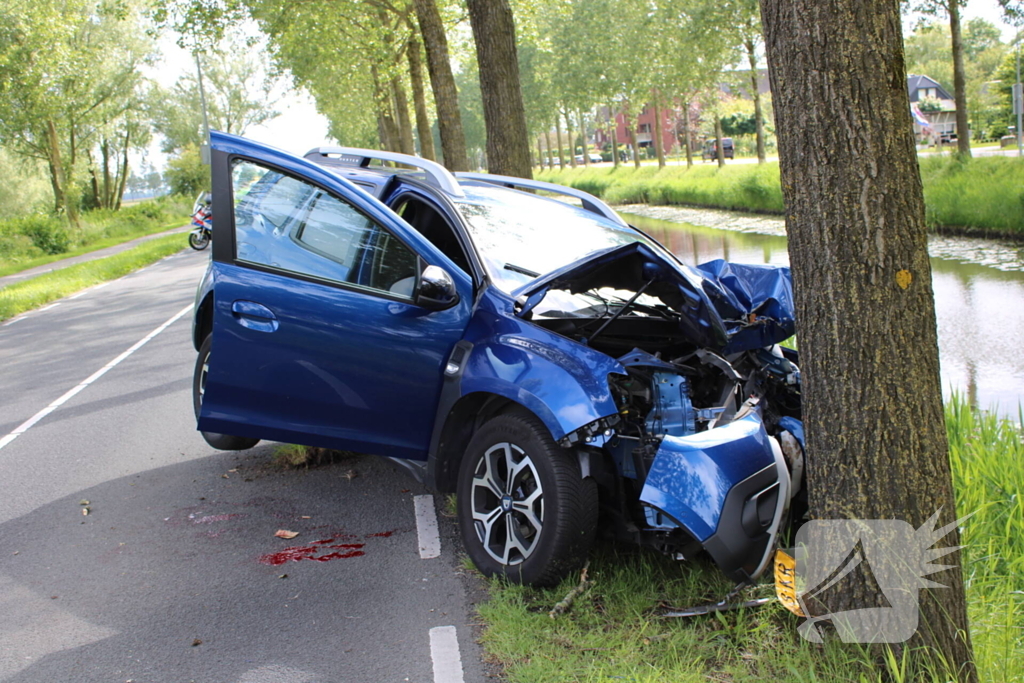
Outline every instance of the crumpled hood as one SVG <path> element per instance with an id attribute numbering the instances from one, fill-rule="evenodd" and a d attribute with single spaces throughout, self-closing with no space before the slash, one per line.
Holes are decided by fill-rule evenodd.
<path id="1" fill-rule="evenodd" d="M 533 280 L 512 293 L 519 300 L 526 299 L 517 315 L 523 316 L 537 305 L 552 288 L 578 293 L 604 287 L 635 292 L 648 282 L 654 280 L 645 293 L 656 297 L 683 316 L 680 322 L 681 331 L 698 345 L 729 353 L 776 343 L 792 335 L 795 327 L 789 269 L 771 266 L 752 266 L 716 261 L 701 265 L 695 270 L 640 242 L 598 251 Z"/>

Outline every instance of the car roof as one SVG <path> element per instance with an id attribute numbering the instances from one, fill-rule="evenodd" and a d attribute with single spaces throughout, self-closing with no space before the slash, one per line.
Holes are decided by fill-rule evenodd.
<path id="1" fill-rule="evenodd" d="M 486 184 L 510 189 L 549 193 L 579 201 L 584 209 L 626 227 L 625 221 L 603 201 L 592 195 L 577 189 L 535 180 L 489 174 L 467 173 L 452 173 L 436 162 L 419 157 L 386 151 L 330 146 L 325 146 L 312 149 L 306 153 L 305 158 L 331 170 L 335 173 L 358 185 L 379 199 L 394 177 L 412 178 L 431 185 L 456 201 L 465 196 L 463 184 Z M 381 165 L 371 165 L 374 161 L 401 164 L 410 168 L 389 167 Z"/>

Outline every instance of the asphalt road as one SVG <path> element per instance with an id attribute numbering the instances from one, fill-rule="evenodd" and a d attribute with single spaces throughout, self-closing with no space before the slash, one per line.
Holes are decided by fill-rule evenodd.
<path id="1" fill-rule="evenodd" d="M 357 456 L 328 466 L 304 470 L 286 470 L 274 463 L 275 444 L 262 443 L 250 451 L 228 453 L 212 450 L 195 430 L 190 392 L 195 353 L 190 342 L 190 303 L 209 254 L 187 251 L 117 280 L 0 325 L 0 681 L 295 683 L 398 681 L 449 683 L 483 681 L 487 676 L 474 635 L 471 603 L 479 598 L 477 581 L 465 575 L 452 524 L 426 489 L 372 456 Z M 280 528 L 300 534 L 290 541 L 274 537 Z M 441 529 L 435 537 L 429 527 L 435 519 Z"/>

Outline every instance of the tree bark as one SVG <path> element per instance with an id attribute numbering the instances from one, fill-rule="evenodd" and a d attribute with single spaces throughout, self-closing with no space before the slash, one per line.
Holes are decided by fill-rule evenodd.
<path id="1" fill-rule="evenodd" d="M 414 155 L 415 151 L 412 124 L 409 114 L 408 101 L 404 86 L 398 78 L 393 78 L 391 82 L 391 88 L 393 95 L 393 102 L 396 115 L 396 123 L 398 128 L 400 153 Z"/>
<path id="2" fill-rule="evenodd" d="M 69 185 L 60 148 L 56 126 L 53 120 L 46 120 L 47 160 L 50 173 L 51 185 L 54 193 L 56 213 L 64 212 L 73 228 L 77 229 L 80 227 L 77 209 L 74 204 L 73 198 L 69 198 Z"/>
<path id="3" fill-rule="evenodd" d="M 714 128 L 716 141 L 716 156 L 719 167 L 724 167 L 725 163 L 724 148 L 722 141 L 723 137 L 723 132 L 721 122 L 721 117 L 716 113 L 714 114 L 715 118 Z"/>
<path id="4" fill-rule="evenodd" d="M 561 124 L 559 115 L 556 111 L 555 118 L 555 128 L 556 142 L 558 154 L 558 163 L 560 168 L 565 168 L 565 161 L 563 147 Z"/>
<path id="5" fill-rule="evenodd" d="M 414 0 L 415 9 L 426 52 L 429 75 L 436 108 L 444 165 L 453 172 L 468 171 L 469 166 L 456 86 L 451 69 L 447 39 L 442 21 L 435 0 Z"/>
<path id="6" fill-rule="evenodd" d="M 128 155 L 131 137 L 131 128 L 128 126 L 125 133 L 124 143 L 122 151 L 122 166 L 118 184 L 118 188 L 115 199 L 114 210 L 116 211 L 120 210 L 124 194 L 129 173 Z"/>
<path id="7" fill-rule="evenodd" d="M 612 115 L 611 126 L 612 154 L 614 167 L 617 169 L 620 165 L 620 160 L 618 147 L 617 126 L 617 118 Z"/>
<path id="8" fill-rule="evenodd" d="M 590 155 L 591 149 L 589 145 L 587 134 L 587 126 L 585 116 L 582 110 L 577 109 L 577 118 L 580 124 L 580 135 L 581 145 L 583 152 L 584 166 L 589 168 L 590 162 Z"/>
<path id="9" fill-rule="evenodd" d="M 554 158 L 552 152 L 552 146 L 551 141 L 550 128 L 547 128 L 544 133 L 547 150 L 547 164 L 550 171 L 554 168 Z"/>
<path id="10" fill-rule="evenodd" d="M 571 118 L 567 110 L 562 112 L 565 119 L 567 136 L 569 141 L 569 160 L 571 168 L 576 168 L 577 164 L 575 158 L 575 151 L 576 147 L 575 142 L 575 132 L 573 128 Z"/>
<path id="11" fill-rule="evenodd" d="M 966 80 L 963 59 L 963 47 L 960 17 L 960 7 L 962 0 L 948 0 L 952 46 L 953 65 L 954 99 L 956 108 L 955 117 L 957 129 L 957 136 L 958 154 L 967 157 L 971 157 L 970 134 L 966 93 Z"/>
<path id="12" fill-rule="evenodd" d="M 655 120 L 653 138 L 657 155 L 659 169 L 666 167 L 665 153 L 663 146 L 661 116 L 661 111 L 655 103 L 653 107 L 654 118 Z"/>
<path id="13" fill-rule="evenodd" d="M 933 294 L 927 249 L 922 187 L 918 171 L 906 79 L 898 0 L 761 0 L 777 127 L 801 353 L 803 413 L 807 443 L 807 481 L 811 519 L 903 520 L 918 528 L 939 509 L 946 524 L 956 518 L 941 397 Z M 950 588 L 920 590 L 920 627 L 908 645 L 929 645 L 944 656 L 961 682 L 976 682 L 958 551 L 941 560 L 956 567 L 930 577 Z M 877 594 L 862 580 L 840 595 L 829 611 L 876 605 Z M 959 543 L 955 528 L 939 545 Z"/>
<path id="14" fill-rule="evenodd" d="M 513 12 L 508 0 L 466 0 L 476 47 L 486 130 L 488 168 L 491 173 L 526 178 L 533 177 L 529 157 L 529 139 L 520 83 Z"/>
<path id="15" fill-rule="evenodd" d="M 685 149 L 687 164 L 688 168 L 693 166 L 692 140 L 692 136 L 690 112 L 691 106 L 689 100 L 687 100 L 684 105 L 684 121 L 685 143 Z"/>
<path id="16" fill-rule="evenodd" d="M 754 106 L 757 157 L 759 165 L 765 163 L 766 157 L 764 135 L 763 114 L 759 89 L 759 83 L 755 45 L 753 38 L 747 40 L 745 46 L 747 51 L 749 64 L 751 69 L 751 77 L 752 95 Z"/>
<path id="17" fill-rule="evenodd" d="M 420 154 L 424 159 L 435 160 L 435 155 L 432 130 L 427 108 L 422 68 L 421 44 L 415 33 L 410 38 L 407 48 L 410 78 L 413 96 L 416 125 L 416 130 L 420 146 Z"/>

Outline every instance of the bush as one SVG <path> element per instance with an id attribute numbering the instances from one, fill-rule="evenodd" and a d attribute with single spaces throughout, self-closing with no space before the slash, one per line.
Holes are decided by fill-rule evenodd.
<path id="1" fill-rule="evenodd" d="M 68 251 L 71 243 L 71 237 L 63 221 L 56 216 L 30 215 L 6 221 L 3 230 L 4 235 L 21 235 L 30 239 L 33 245 L 45 254 L 59 254 Z"/>
<path id="2" fill-rule="evenodd" d="M 178 157 L 171 159 L 168 163 L 164 176 L 169 184 L 172 194 L 180 194 L 194 197 L 210 186 L 210 169 L 202 164 L 199 151 L 196 147 L 190 146 L 181 151 Z"/>

